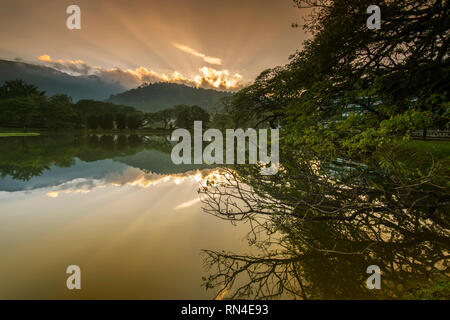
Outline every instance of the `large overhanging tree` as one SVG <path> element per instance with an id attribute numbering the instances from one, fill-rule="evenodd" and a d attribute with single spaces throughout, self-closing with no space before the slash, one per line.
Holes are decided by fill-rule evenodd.
<path id="1" fill-rule="evenodd" d="M 364 291 L 352 272 L 345 276 L 350 267 L 375 261 L 385 272 L 404 281 L 414 276 L 423 277 L 440 264 L 444 274 L 448 268 L 443 263 L 449 243 L 450 167 L 448 148 L 441 144 L 442 150 L 435 150 L 426 143 L 411 141 L 411 131 L 427 129 L 448 129 L 449 112 L 448 89 L 450 67 L 448 54 L 450 14 L 448 1 L 394 0 L 390 1 L 314 0 L 294 2 L 301 8 L 307 8 L 311 14 L 304 28 L 313 34 L 286 66 L 263 71 L 253 84 L 236 94 L 228 107 L 235 126 L 254 127 L 281 125 L 280 140 L 280 170 L 275 176 L 261 176 L 259 167 L 250 165 L 224 169 L 222 177 L 212 176 L 200 190 L 205 211 L 223 219 L 247 221 L 253 226 L 248 238 L 263 251 L 261 255 L 244 255 L 206 250 L 205 261 L 213 273 L 205 279 L 205 287 L 218 289 L 218 298 L 271 298 L 287 295 L 301 298 L 342 297 L 342 290 L 350 290 L 355 298 Z M 379 31 L 366 28 L 367 7 L 373 4 L 380 5 L 383 22 Z M 395 298 L 399 294 L 394 283 L 387 294 Z M 319 264 L 322 272 L 313 270 Z"/>
<path id="2" fill-rule="evenodd" d="M 244 195 L 256 194 L 259 198 L 270 199 L 283 206 L 264 207 L 265 211 L 316 220 L 337 219 L 351 220 L 359 215 L 377 213 L 401 216 L 405 213 L 445 223 L 448 218 L 446 212 L 450 204 L 448 155 L 438 157 L 431 150 L 410 142 L 410 133 L 416 129 L 447 129 L 449 112 L 448 89 L 450 67 L 448 54 L 450 5 L 448 1 L 378 1 L 382 14 L 381 30 L 369 30 L 366 26 L 367 8 L 373 1 L 337 1 L 295 1 L 299 7 L 308 7 L 311 13 L 305 27 L 313 35 L 293 57 L 288 65 L 265 71 L 256 79 L 255 83 L 236 94 L 232 101 L 231 114 L 237 126 L 281 125 L 281 170 L 276 176 L 260 176 L 256 167 L 238 167 L 235 171 L 240 180 L 252 187 L 252 191 Z M 252 213 L 262 212 L 261 208 L 253 208 Z"/>
<path id="3" fill-rule="evenodd" d="M 303 298 L 325 297 L 332 291 L 339 297 L 340 290 L 354 290 L 361 282 L 359 278 L 353 287 L 354 275 L 344 277 L 346 265 L 366 264 L 374 260 L 388 273 L 407 278 L 413 275 L 424 276 L 445 259 L 449 241 L 450 167 L 448 148 L 441 144 L 442 150 L 435 150 L 426 143 L 411 141 L 411 131 L 429 129 L 448 129 L 449 117 L 448 87 L 450 70 L 448 53 L 450 14 L 449 1 L 394 0 L 390 1 L 314 0 L 295 2 L 297 6 L 311 12 L 304 28 L 313 35 L 293 57 L 288 65 L 264 71 L 251 85 L 234 95 L 228 109 L 236 127 L 255 127 L 280 125 L 280 170 L 275 176 L 262 176 L 257 165 L 227 167 L 220 178 L 213 176 L 200 190 L 205 211 L 223 219 L 247 221 L 253 226 L 249 238 L 262 249 L 263 255 L 241 255 L 205 250 L 207 265 L 212 268 L 212 274 L 205 279 L 205 287 L 218 289 L 218 297 L 233 298 L 271 298 L 286 295 Z M 373 4 L 381 6 L 382 23 L 380 31 L 366 28 L 367 7 Z M 339 269 L 339 275 L 330 278 L 343 280 L 333 287 L 326 277 L 317 279 L 319 273 L 310 271 L 318 262 L 325 270 L 320 275 Z M 415 256 L 417 264 L 411 265 L 410 257 L 414 248 L 419 250 Z M 334 264 L 336 255 L 345 263 Z M 388 295 L 398 296 L 394 288 Z M 403 274 L 402 269 L 413 271 Z M 237 280 L 243 274 L 245 280 Z"/>
<path id="4" fill-rule="evenodd" d="M 410 108 L 432 111 L 436 125 L 444 126 L 447 100 L 449 73 L 448 44 L 449 46 L 450 5 L 448 1 L 423 1 L 409 0 L 387 1 L 375 1 L 381 7 L 382 25 L 380 30 L 371 30 L 366 27 L 366 20 L 369 16 L 365 11 L 374 1 L 353 1 L 347 0 L 325 1 L 294 1 L 300 8 L 312 8 L 312 12 L 305 27 L 313 36 L 303 44 L 303 49 L 291 56 L 291 63 L 286 66 L 264 71 L 253 84 L 236 95 L 235 102 L 236 108 L 235 112 L 256 123 L 264 119 L 281 118 L 291 100 L 296 108 L 302 101 L 313 103 L 314 111 L 321 111 L 321 116 L 327 118 L 337 114 L 341 111 L 335 107 L 348 102 L 358 103 L 362 110 L 375 115 L 381 121 L 397 113 L 401 113 Z M 385 105 L 389 105 L 389 111 L 373 105 L 382 98 Z M 245 107 L 248 112 L 240 110 Z"/>

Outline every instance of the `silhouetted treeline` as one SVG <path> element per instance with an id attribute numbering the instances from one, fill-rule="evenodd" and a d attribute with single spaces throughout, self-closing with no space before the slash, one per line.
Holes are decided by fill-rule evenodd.
<path id="1" fill-rule="evenodd" d="M 0 127 L 20 128 L 65 129 L 80 129 L 84 128 L 91 129 L 96 129 L 100 128 L 106 130 L 114 129 L 116 127 L 120 129 L 137 129 L 143 125 L 144 121 L 144 114 L 132 107 L 116 105 L 104 102 L 91 100 L 81 100 L 74 104 L 70 96 L 63 94 L 59 94 L 49 97 L 44 92 L 39 90 L 35 85 L 25 83 L 21 80 L 16 80 L 12 81 L 6 81 L 4 85 L 0 87 Z"/>
<path id="2" fill-rule="evenodd" d="M 92 100 L 79 100 L 74 106 L 75 111 L 77 112 L 82 120 L 82 122 L 87 129 L 101 129 L 106 130 L 117 129 L 121 130 L 126 129 L 135 130 L 141 128 L 146 122 L 146 117 L 144 113 L 135 109 L 135 108 L 127 106 L 123 106 L 105 102 Z"/>
<path id="3" fill-rule="evenodd" d="M 145 113 L 129 106 L 118 105 L 107 102 L 91 100 L 83 100 L 73 103 L 70 96 L 63 94 L 59 94 L 49 97 L 32 84 L 28 84 L 21 80 L 13 81 L 6 81 L 4 85 L 0 87 L 0 127 L 17 128 L 60 129 L 69 129 L 110 130 L 114 129 L 123 130 L 134 130 L 146 127 L 169 129 L 174 127 L 191 128 L 195 120 L 202 120 L 205 126 L 209 122 L 210 114 L 199 106 L 180 105 L 153 113 Z"/>

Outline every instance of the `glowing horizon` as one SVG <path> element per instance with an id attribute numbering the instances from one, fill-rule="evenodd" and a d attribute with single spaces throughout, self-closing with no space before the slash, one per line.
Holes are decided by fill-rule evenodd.
<path id="1" fill-rule="evenodd" d="M 41 62 L 57 70 L 74 76 L 85 75 L 97 75 L 109 82 L 118 82 L 127 88 L 133 88 L 144 83 L 164 82 L 184 84 L 191 86 L 216 89 L 229 90 L 234 90 L 242 88 L 246 84 L 242 81 L 243 76 L 238 73 L 231 73 L 228 69 L 218 70 L 211 67 L 203 66 L 198 71 L 192 78 L 184 75 L 174 70 L 172 74 L 159 73 L 141 66 L 134 69 L 122 69 L 118 67 L 110 68 L 106 68 L 98 66 L 91 66 L 82 60 L 58 59 L 54 60 L 48 54 L 44 54 L 36 58 Z"/>
<path id="2" fill-rule="evenodd" d="M 288 57 L 298 49 L 305 37 L 304 33 L 290 27 L 291 23 L 302 19 L 302 11 L 293 8 L 291 0 L 272 1 L 266 0 L 232 1 L 202 1 L 188 2 L 180 0 L 151 2 L 134 0 L 126 2 L 116 0 L 76 1 L 81 10 L 81 30 L 69 30 L 66 26 L 66 11 L 67 3 L 44 0 L 38 3 L 21 0 L 5 3 L 0 14 L 0 59 L 15 60 L 43 64 L 73 75 L 96 74 L 109 81 L 123 83 L 128 89 L 146 82 L 160 81 L 182 83 L 192 86 L 225 90 L 236 90 L 253 81 L 263 70 L 287 63 Z"/>

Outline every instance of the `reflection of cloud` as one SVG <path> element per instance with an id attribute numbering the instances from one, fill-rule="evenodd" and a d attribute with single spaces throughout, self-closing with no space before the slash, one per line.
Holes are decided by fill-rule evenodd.
<path id="1" fill-rule="evenodd" d="M 62 184 L 58 186 L 56 190 L 50 191 L 45 194 L 52 198 L 57 198 L 60 194 L 71 193 L 89 193 L 93 189 L 97 187 L 102 187 L 105 182 L 99 179 L 94 179 L 78 178 Z"/>
<path id="2" fill-rule="evenodd" d="M 191 171 L 184 173 L 165 175 L 150 173 L 146 173 L 138 169 L 131 168 L 126 170 L 121 175 L 112 175 L 103 179 L 89 179 L 83 178 L 71 180 L 56 187 L 52 190 L 46 193 L 47 197 L 56 198 L 62 194 L 87 193 L 96 188 L 102 188 L 110 186 L 126 186 L 124 185 L 136 186 L 142 188 L 148 188 L 155 185 L 166 183 L 180 184 L 181 183 L 188 180 L 193 180 L 199 182 L 204 182 L 211 175 L 217 173 L 210 169 Z"/>
<path id="3" fill-rule="evenodd" d="M 66 59 L 53 60 L 49 55 L 45 54 L 38 57 L 39 61 L 43 62 L 60 71 L 78 76 L 95 75 L 108 82 L 114 83 L 118 83 L 127 88 L 133 88 L 138 86 L 145 82 L 149 83 L 160 82 L 167 82 L 183 84 L 191 86 L 216 89 L 225 90 L 231 90 L 243 88 L 242 77 L 239 73 L 232 74 L 227 70 L 217 70 L 206 66 L 199 69 L 199 73 L 192 78 L 187 77 L 176 71 L 169 75 L 159 73 L 144 67 L 139 67 L 135 69 L 106 68 L 95 66 L 90 66 L 81 60 L 64 60 Z"/>
<path id="4" fill-rule="evenodd" d="M 62 193 L 88 193 L 91 191 L 89 190 L 80 189 L 78 190 L 65 190 L 50 192 L 46 193 L 47 196 L 52 198 L 56 198 Z"/>
<path id="5" fill-rule="evenodd" d="M 174 46 L 180 50 L 187 53 L 197 57 L 204 59 L 202 60 L 210 64 L 220 65 L 222 64 L 222 60 L 219 58 L 208 56 L 193 49 L 187 46 L 175 43 L 173 43 Z"/>
<path id="6" fill-rule="evenodd" d="M 187 201 L 179 205 L 174 208 L 176 210 L 182 209 L 193 206 L 194 205 L 202 201 L 202 198 L 199 197 L 189 201 Z"/>

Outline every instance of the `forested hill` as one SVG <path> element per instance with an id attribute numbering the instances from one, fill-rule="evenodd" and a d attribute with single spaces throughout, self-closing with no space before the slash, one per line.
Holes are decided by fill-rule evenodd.
<path id="1" fill-rule="evenodd" d="M 113 95 L 107 101 L 117 104 L 132 106 L 146 112 L 152 112 L 172 107 L 172 106 L 181 104 L 190 105 L 197 105 L 207 110 L 211 110 L 220 98 L 231 95 L 231 92 L 223 92 L 210 89 L 195 88 L 184 85 L 171 83 L 165 83 L 161 82 L 142 86 L 119 94 Z"/>
<path id="2" fill-rule="evenodd" d="M 86 99 L 103 100 L 108 98 L 111 94 L 119 93 L 127 89 L 117 83 L 112 83 L 104 81 L 100 78 L 94 75 L 86 76 L 74 76 L 61 72 L 49 67 L 14 61 L 0 60 L 0 85 L 7 81 L 19 79 L 23 80 L 27 83 L 32 84 L 42 90 L 46 91 L 47 95 L 51 96 L 55 94 L 66 94 L 72 97 L 75 102 L 81 99 Z"/>

